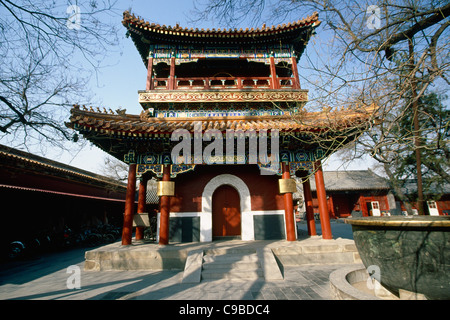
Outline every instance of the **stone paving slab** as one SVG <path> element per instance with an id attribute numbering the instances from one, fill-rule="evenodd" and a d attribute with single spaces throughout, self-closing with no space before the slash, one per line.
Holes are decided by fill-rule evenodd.
<path id="1" fill-rule="evenodd" d="M 328 277 L 331 272 L 343 266 L 341 265 L 288 267 L 284 269 L 284 280 L 270 281 L 261 280 L 247 281 L 232 281 L 224 280 L 208 281 L 204 280 L 196 284 L 187 284 L 182 282 L 183 272 L 179 270 L 149 271 L 83 271 L 83 262 L 74 265 L 80 266 L 80 289 L 68 289 L 67 280 L 71 275 L 65 266 L 57 268 L 28 282 L 27 272 L 39 272 L 39 263 L 27 267 L 26 271 L 17 269 L 8 275 L 1 274 L 0 299 L 4 300 L 13 299 L 24 299 L 89 300 L 229 300 L 315 300 L 332 299 Z"/>
<path id="2" fill-rule="evenodd" d="M 44 255 L 38 259 L 0 264 L 0 299 L 5 300 L 11 299 L 32 300 L 36 299 L 75 300 L 188 300 L 217 300 L 317 300 L 332 299 L 329 276 L 332 272 L 349 264 L 325 264 L 290 266 L 284 266 L 281 271 L 284 279 L 273 281 L 262 279 L 243 281 L 215 280 L 203 280 L 198 283 L 183 283 L 183 269 L 173 270 L 139 270 L 93 271 L 84 270 L 85 260 L 85 252 L 93 250 L 79 248 L 69 251 Z M 309 246 L 306 250 L 314 251 L 318 248 L 311 247 L 328 240 L 307 239 L 300 242 L 274 242 L 270 243 L 252 242 L 251 246 L 259 247 L 263 246 L 280 248 L 289 253 L 296 251 L 303 250 L 305 245 Z M 74 273 L 69 270 L 71 266 L 79 267 L 80 289 L 71 289 Z M 338 244 L 342 251 L 350 250 L 353 243 L 351 239 L 337 239 L 334 244 Z M 230 245 L 230 242 L 212 242 L 209 247 L 215 249 L 222 249 Z M 190 250 L 203 249 L 205 244 L 194 243 L 181 246 Z M 129 248 L 120 248 L 120 254 L 127 254 L 127 250 L 140 250 L 139 246 Z M 168 246 L 160 250 L 168 251 L 177 250 L 176 246 Z M 117 252 L 117 243 L 107 247 Z M 236 245 L 240 246 L 245 243 L 242 242 Z M 167 254 L 177 254 L 175 251 Z"/>

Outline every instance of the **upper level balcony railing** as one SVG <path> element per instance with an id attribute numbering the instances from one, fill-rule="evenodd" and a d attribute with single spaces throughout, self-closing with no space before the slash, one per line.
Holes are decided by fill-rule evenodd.
<path id="1" fill-rule="evenodd" d="M 179 90 L 192 90 L 237 89 L 280 89 L 284 88 L 297 89 L 301 89 L 293 77 L 277 77 L 274 84 L 272 77 L 201 77 L 179 78 L 175 77 L 171 84 L 170 78 L 153 78 L 151 90 L 156 89 Z"/>

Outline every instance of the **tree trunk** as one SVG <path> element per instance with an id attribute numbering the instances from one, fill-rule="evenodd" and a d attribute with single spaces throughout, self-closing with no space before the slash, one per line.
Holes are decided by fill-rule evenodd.
<path id="1" fill-rule="evenodd" d="M 408 214 L 409 215 L 413 215 L 412 206 L 408 199 L 401 189 L 401 186 L 400 186 L 398 181 L 394 176 L 388 164 L 384 162 L 383 166 L 386 173 L 393 188 L 395 193 L 400 201 L 402 201 L 402 202 L 405 207 Z"/>
<path id="2" fill-rule="evenodd" d="M 418 196 L 417 203 L 418 215 L 424 215 L 424 208 L 423 204 L 424 202 L 423 187 L 421 165 L 420 136 L 420 129 L 418 117 L 418 102 L 416 88 L 416 79 L 414 71 L 415 67 L 414 54 L 413 39 L 409 38 L 409 53 L 411 73 L 411 90 L 412 94 L 413 116 L 413 122 L 414 128 L 413 135 L 415 152 L 416 160 L 417 182 L 417 188 Z"/>

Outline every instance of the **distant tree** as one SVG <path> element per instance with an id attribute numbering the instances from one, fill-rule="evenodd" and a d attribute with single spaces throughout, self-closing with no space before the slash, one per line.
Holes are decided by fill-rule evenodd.
<path id="1" fill-rule="evenodd" d="M 449 126 L 450 122 L 450 110 L 446 109 L 442 102 L 446 100 L 447 96 L 440 96 L 433 92 L 423 95 L 418 101 L 418 113 L 417 117 L 420 124 L 420 132 L 421 146 L 420 151 L 422 156 L 424 184 L 424 190 L 433 188 L 439 194 L 444 193 L 442 189 L 446 184 L 450 184 L 450 144 L 449 140 L 450 136 Z M 395 173 L 397 180 L 404 181 L 410 177 L 417 175 L 415 150 L 408 148 L 406 143 L 406 147 L 399 151 L 403 156 L 396 158 Z M 409 136 L 413 127 L 414 116 L 409 114 L 402 118 L 398 127 L 399 135 L 404 136 Z M 410 199 L 412 202 L 416 199 Z M 440 186 L 441 190 L 438 190 Z"/>
<path id="2" fill-rule="evenodd" d="M 126 182 L 128 177 L 128 165 L 125 163 L 114 158 L 110 156 L 105 156 L 104 159 L 104 163 L 100 170 L 103 175 L 105 176 L 121 182 Z"/>

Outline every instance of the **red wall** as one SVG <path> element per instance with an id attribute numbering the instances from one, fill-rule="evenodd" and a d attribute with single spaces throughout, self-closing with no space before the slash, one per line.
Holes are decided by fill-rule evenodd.
<path id="1" fill-rule="evenodd" d="M 440 200 L 436 201 L 437 203 L 437 207 L 440 215 L 450 215 L 450 194 L 448 194 L 443 196 L 442 196 Z"/>
<path id="2" fill-rule="evenodd" d="M 345 193 L 341 192 L 335 192 L 327 191 L 327 199 L 328 210 L 331 218 L 347 217 L 347 216 L 351 215 L 352 211 L 362 211 L 363 216 L 368 216 L 369 212 L 367 211 L 366 202 L 377 201 L 379 202 L 381 212 L 389 211 L 389 208 L 387 198 L 387 194 L 381 194 L 371 193 L 370 191 L 352 192 Z M 319 213 L 318 203 L 316 193 L 313 191 L 313 200 L 314 212 Z M 362 202 L 363 206 L 360 206 Z"/>
<path id="3" fill-rule="evenodd" d="M 260 171 L 257 165 L 197 165 L 194 171 L 181 174 L 173 180 L 175 181 L 175 197 L 171 197 L 171 212 L 201 212 L 201 199 L 204 188 L 209 181 L 216 176 L 223 174 L 232 174 L 242 179 L 249 189 L 251 196 L 251 210 L 284 210 L 283 197 L 278 192 L 278 180 L 281 178 L 276 175 L 260 175 Z"/>
<path id="4" fill-rule="evenodd" d="M 23 169 L 15 169 L 13 170 L 3 166 L 0 170 L 0 183 L 10 185 L 29 188 L 43 189 L 44 190 L 71 193 L 81 195 L 110 198 L 112 199 L 123 200 L 125 199 L 125 193 L 126 189 L 122 188 L 118 190 L 108 189 L 106 185 L 102 186 L 100 181 L 98 186 L 94 186 L 86 182 L 72 180 L 68 177 L 60 177 L 44 173 Z"/>
<path id="5" fill-rule="evenodd" d="M 447 195 L 443 195 L 440 199 L 436 201 L 437 208 L 439 213 L 439 215 L 450 215 L 450 194 L 445 194 Z M 404 205 L 402 201 L 401 204 L 401 209 L 402 211 L 406 211 L 406 207 Z M 417 204 L 413 202 L 411 204 L 413 209 L 417 209 Z M 426 202 L 425 205 L 426 207 Z"/>

